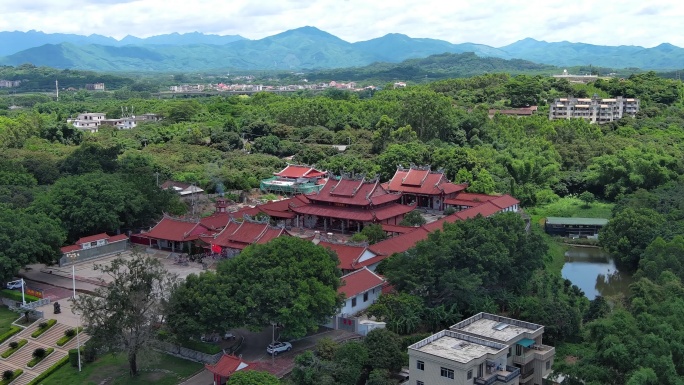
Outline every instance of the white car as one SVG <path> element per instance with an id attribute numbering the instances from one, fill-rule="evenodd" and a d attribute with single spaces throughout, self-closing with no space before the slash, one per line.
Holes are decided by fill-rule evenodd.
<path id="1" fill-rule="evenodd" d="M 276 355 L 276 356 L 280 353 L 286 352 L 291 350 L 293 348 L 292 347 L 291 343 L 287 342 L 276 342 L 272 344 L 270 344 L 267 348 L 267 353 L 269 354 Z"/>
<path id="2" fill-rule="evenodd" d="M 21 289 L 22 285 L 21 279 L 16 281 L 10 282 L 6 284 L 7 289 Z"/>

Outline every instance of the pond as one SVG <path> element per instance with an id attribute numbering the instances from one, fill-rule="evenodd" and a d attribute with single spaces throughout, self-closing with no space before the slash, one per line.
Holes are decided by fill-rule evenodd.
<path id="1" fill-rule="evenodd" d="M 578 286 L 585 294 L 588 299 L 592 300 L 599 295 L 606 297 L 628 293 L 628 286 L 633 282 L 631 274 L 619 271 L 615 264 L 614 260 L 608 253 L 601 249 L 597 248 L 576 247 L 572 246 L 565 252 L 565 261 L 562 271 L 562 276 Z"/>

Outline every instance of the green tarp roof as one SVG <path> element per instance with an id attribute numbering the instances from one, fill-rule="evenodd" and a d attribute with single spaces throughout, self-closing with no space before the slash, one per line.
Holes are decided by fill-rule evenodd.
<path id="1" fill-rule="evenodd" d="M 546 217 L 546 223 L 550 225 L 593 225 L 604 226 L 608 223 L 608 219 L 602 218 L 582 218 L 560 217 Z"/>
<path id="2" fill-rule="evenodd" d="M 535 342 L 534 340 L 526 338 L 524 338 L 517 342 L 518 345 L 522 345 L 524 347 L 528 348 L 534 344 Z"/>

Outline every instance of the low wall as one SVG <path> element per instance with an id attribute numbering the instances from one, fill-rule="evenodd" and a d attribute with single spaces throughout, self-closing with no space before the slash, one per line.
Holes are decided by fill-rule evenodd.
<path id="1" fill-rule="evenodd" d="M 128 248 L 128 240 L 121 240 L 123 241 L 114 242 L 104 245 L 87 249 L 77 250 L 78 257 L 74 260 L 71 260 L 64 255 L 59 259 L 59 267 L 68 266 L 72 264 L 94 259 L 126 251 Z"/>
<path id="2" fill-rule="evenodd" d="M 177 345 L 172 344 L 160 341 L 155 343 L 156 347 L 161 350 L 169 354 L 182 358 L 201 363 L 210 364 L 215 364 L 220 358 L 224 353 L 222 352 L 212 355 L 200 352 Z"/>

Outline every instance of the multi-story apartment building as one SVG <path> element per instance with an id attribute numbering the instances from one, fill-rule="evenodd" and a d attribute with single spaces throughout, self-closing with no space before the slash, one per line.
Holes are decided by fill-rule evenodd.
<path id="1" fill-rule="evenodd" d="M 639 110 L 639 99 L 618 97 L 616 98 L 599 98 L 596 94 L 591 98 L 561 98 L 557 99 L 550 105 L 549 116 L 549 120 L 559 119 L 582 118 L 592 123 L 605 123 L 614 121 L 626 116 L 634 117 Z"/>
<path id="2" fill-rule="evenodd" d="M 538 385 L 547 384 L 546 379 L 550 375 L 556 348 L 542 344 L 544 326 L 487 313 L 480 313 L 454 325 L 448 330 L 442 331 L 408 347 L 411 385 L 440 385 L 445 384 L 467 385 L 471 384 L 484 385 Z"/>

